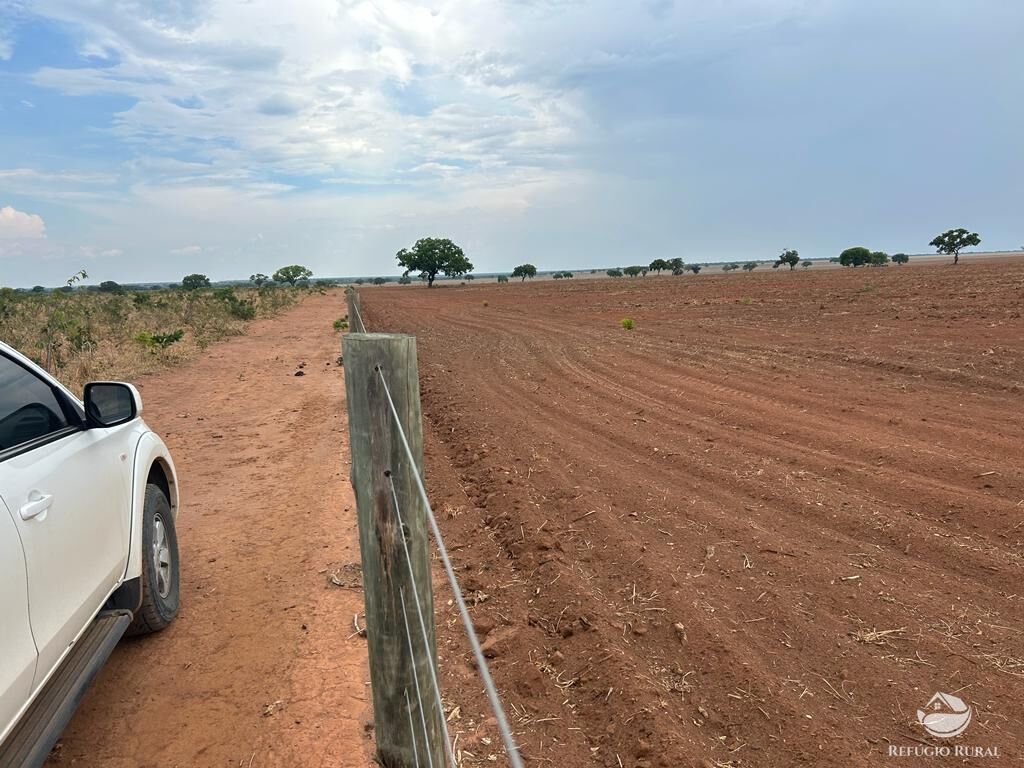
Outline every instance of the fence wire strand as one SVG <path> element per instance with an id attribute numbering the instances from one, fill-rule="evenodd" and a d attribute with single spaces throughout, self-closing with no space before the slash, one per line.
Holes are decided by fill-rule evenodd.
<path id="1" fill-rule="evenodd" d="M 415 764 L 419 767 L 419 760 L 416 735 L 412 712 L 412 708 L 407 686 L 404 691 L 404 693 L 407 706 L 407 712 L 410 730 L 410 734 L 412 738 L 412 742 Z"/>
<path id="2" fill-rule="evenodd" d="M 423 644 L 424 654 L 427 658 L 426 665 L 429 671 L 437 705 L 441 720 L 443 736 L 447 755 L 451 768 L 455 768 L 457 764 L 452 747 L 436 672 L 433 662 L 427 655 L 430 646 L 423 609 L 419 599 L 420 591 L 413 572 L 410 552 L 405 534 L 408 529 L 402 517 L 392 474 L 388 474 L 393 504 L 399 521 L 402 542 L 413 590 L 414 598 Z M 403 616 L 406 610 L 404 588 L 400 587 L 400 595 L 402 602 Z M 415 666 L 417 657 L 413 653 L 410 639 L 410 651 L 414 664 L 414 674 L 417 674 Z"/>
<path id="3" fill-rule="evenodd" d="M 352 308 L 358 321 L 358 332 L 365 333 L 366 331 L 358 306 L 357 302 L 352 302 Z"/>
<path id="4" fill-rule="evenodd" d="M 403 450 L 407 460 L 419 494 L 424 505 L 432 532 L 482 680 L 505 748 L 512 768 L 524 768 L 511 730 L 473 626 L 472 621 L 431 506 L 414 457 L 381 366 L 376 366 Z"/>
<path id="5" fill-rule="evenodd" d="M 404 597 L 404 589 L 400 588 L 402 608 L 406 636 L 409 649 L 410 657 L 413 661 L 413 675 L 419 712 L 423 733 L 423 737 L 428 764 L 429 768 L 433 768 L 433 762 L 430 747 L 430 740 L 426 720 L 418 673 L 416 672 L 415 655 L 408 620 Z"/>

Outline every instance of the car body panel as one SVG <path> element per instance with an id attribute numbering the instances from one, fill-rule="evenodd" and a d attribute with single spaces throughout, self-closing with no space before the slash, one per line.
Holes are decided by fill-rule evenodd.
<path id="1" fill-rule="evenodd" d="M 148 430 L 140 439 L 136 447 L 132 488 L 132 509 L 129 557 L 123 578 L 129 579 L 141 576 L 142 570 L 142 533 L 141 520 L 147 484 L 149 480 L 151 470 L 155 467 L 164 474 L 168 492 L 168 499 L 173 515 L 176 519 L 180 504 L 176 472 L 168 449 L 159 436 Z"/>
<path id="2" fill-rule="evenodd" d="M 19 531 L 27 568 L 31 626 L 39 654 L 36 688 L 123 578 L 129 558 L 131 463 L 139 437 L 134 424 L 130 423 L 116 428 L 81 431 L 0 462 L 0 487 Z M 25 519 L 27 511 L 35 512 L 39 504 L 46 504 L 45 510 Z"/>
<path id="3" fill-rule="evenodd" d="M 4 503 L 0 499 L 0 617 L 0 701 L 0 728 L 15 721 L 30 698 L 37 664 L 37 654 L 30 628 L 27 575 L 22 547 L 13 518 Z"/>

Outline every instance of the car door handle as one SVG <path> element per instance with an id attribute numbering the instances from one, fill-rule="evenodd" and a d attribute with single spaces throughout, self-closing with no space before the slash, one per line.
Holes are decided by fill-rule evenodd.
<path id="1" fill-rule="evenodd" d="M 53 498 L 52 494 L 40 494 L 34 492 L 30 496 L 30 501 L 21 507 L 19 511 L 20 515 L 23 520 L 27 520 L 38 517 L 45 514 L 50 508 L 52 504 Z M 33 496 L 37 498 L 31 498 Z"/>

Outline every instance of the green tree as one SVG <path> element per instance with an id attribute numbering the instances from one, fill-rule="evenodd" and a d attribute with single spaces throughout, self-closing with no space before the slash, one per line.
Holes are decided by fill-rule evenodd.
<path id="1" fill-rule="evenodd" d="M 645 271 L 644 267 L 635 265 L 626 267 L 622 270 L 624 274 L 631 277 L 635 277 L 639 275 Z"/>
<path id="2" fill-rule="evenodd" d="M 261 287 L 271 281 L 270 277 L 262 273 L 256 273 L 250 276 L 250 281 L 258 287 Z"/>
<path id="3" fill-rule="evenodd" d="M 208 287 L 212 284 L 206 275 L 198 273 L 194 273 L 185 276 L 182 280 L 182 288 L 186 290 L 196 290 Z"/>
<path id="4" fill-rule="evenodd" d="M 607 276 L 615 278 L 619 278 L 623 277 L 623 271 L 619 269 L 610 269 L 606 271 Z"/>
<path id="5" fill-rule="evenodd" d="M 121 285 L 114 281 L 103 281 L 99 284 L 98 289 L 100 292 L 121 294 L 124 290 Z"/>
<path id="6" fill-rule="evenodd" d="M 746 271 L 751 272 L 757 268 L 758 264 L 757 262 L 746 262 L 742 268 Z"/>
<path id="7" fill-rule="evenodd" d="M 780 254 L 777 260 L 777 266 L 788 265 L 791 271 L 792 271 L 800 260 L 800 258 L 797 251 L 793 249 L 785 249 Z"/>
<path id="8" fill-rule="evenodd" d="M 851 266 L 855 268 L 858 266 L 869 263 L 871 259 L 871 251 L 864 247 L 853 247 L 845 250 L 839 255 L 839 263 L 843 266 Z"/>
<path id="9" fill-rule="evenodd" d="M 384 285 L 387 281 L 385 278 L 381 277 L 376 277 L 372 280 L 373 285 Z"/>
<path id="10" fill-rule="evenodd" d="M 960 250 L 966 247 L 977 246 L 981 241 L 979 235 L 962 228 L 949 230 L 937 236 L 929 244 L 936 248 L 937 252 L 954 256 L 954 264 L 958 263 Z"/>
<path id="11" fill-rule="evenodd" d="M 508 283 L 509 281 L 509 277 L 505 275 L 499 275 L 497 278 L 497 282 L 500 283 Z"/>
<path id="12" fill-rule="evenodd" d="M 399 266 L 404 267 L 406 276 L 413 271 L 419 271 L 421 279 L 426 279 L 430 288 L 439 272 L 449 277 L 458 277 L 472 271 L 473 266 L 460 247 L 447 238 L 420 238 L 411 249 L 402 249 L 396 255 Z"/>
<path id="13" fill-rule="evenodd" d="M 683 259 L 678 257 L 667 260 L 668 266 L 674 275 L 678 275 L 682 274 L 685 267 Z"/>
<path id="14" fill-rule="evenodd" d="M 889 255 L 881 251 L 871 252 L 870 259 L 870 263 L 874 266 L 883 266 L 887 264 L 889 260 Z"/>
<path id="15" fill-rule="evenodd" d="M 40 285 L 36 285 L 31 289 L 33 293 L 42 293 L 46 291 L 45 287 Z"/>
<path id="16" fill-rule="evenodd" d="M 649 266 L 649 270 L 660 274 L 663 270 L 667 270 L 671 269 L 669 262 L 664 259 L 659 258 L 652 261 Z"/>
<path id="17" fill-rule="evenodd" d="M 412 281 L 408 275 L 404 275 L 398 278 L 398 284 L 403 285 L 409 285 Z"/>
<path id="18" fill-rule="evenodd" d="M 290 265 L 277 269 L 272 278 L 275 282 L 288 284 L 294 287 L 298 282 L 307 280 L 314 274 L 311 270 L 304 266 L 300 265 Z"/>
<path id="19" fill-rule="evenodd" d="M 896 253 L 891 256 L 891 260 L 898 265 L 906 264 L 909 260 L 909 256 L 904 253 Z"/>
<path id="20" fill-rule="evenodd" d="M 686 265 L 685 269 L 689 270 L 695 275 L 699 273 L 702 269 L 702 265 L 698 264 L 689 264 L 691 265 Z"/>
<path id="21" fill-rule="evenodd" d="M 804 260 L 806 261 L 801 262 L 801 267 L 807 269 L 805 268 L 810 268 L 813 264 L 814 263 L 808 260 Z"/>
<path id="22" fill-rule="evenodd" d="M 534 265 L 527 263 L 515 267 L 511 275 L 513 278 L 518 277 L 524 282 L 527 278 L 532 278 L 536 276 L 537 270 Z"/>

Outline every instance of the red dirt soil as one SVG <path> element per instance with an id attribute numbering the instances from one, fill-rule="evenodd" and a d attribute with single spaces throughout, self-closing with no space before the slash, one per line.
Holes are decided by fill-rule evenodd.
<path id="1" fill-rule="evenodd" d="M 427 436 L 427 484 L 529 766 L 859 766 L 935 764 L 927 758 L 888 757 L 890 746 L 963 745 L 998 748 L 1002 759 L 1021 760 L 1024 744 L 1024 590 L 1020 587 L 1024 550 L 1024 263 L 1007 261 L 946 266 L 654 278 L 364 290 L 362 304 L 369 329 L 417 334 Z M 451 720 L 468 766 L 500 752 L 460 628 L 438 584 L 439 640 L 445 697 L 461 707 Z M 946 743 L 927 736 L 915 713 L 938 691 L 956 694 L 975 710 L 966 734 Z M 624 316 L 636 320 L 633 332 L 618 326 Z"/>
<path id="2" fill-rule="evenodd" d="M 338 337 L 331 322 L 345 313 L 341 293 L 311 297 L 279 318 L 253 323 L 247 335 L 219 344 L 186 366 L 140 379 L 147 421 L 167 441 L 177 465 L 183 495 L 177 530 L 182 564 L 181 609 L 175 624 L 157 635 L 121 641 L 50 757 L 49 766 L 140 768 L 264 768 L 268 766 L 370 766 L 370 744 L 364 724 L 369 716 L 365 641 L 353 633 L 352 616 L 363 607 L 357 579 L 359 557 L 353 501 L 347 478 L 347 431 Z"/>

